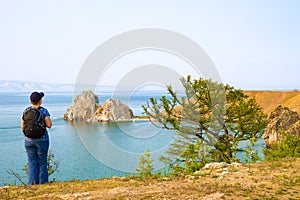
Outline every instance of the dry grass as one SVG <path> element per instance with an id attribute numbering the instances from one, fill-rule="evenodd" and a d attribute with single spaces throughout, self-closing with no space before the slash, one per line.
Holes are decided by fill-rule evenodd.
<path id="1" fill-rule="evenodd" d="M 265 113 L 269 114 L 279 105 L 290 108 L 290 109 L 299 113 L 300 113 L 300 91 L 294 90 L 296 91 L 290 91 L 286 92 L 280 91 L 245 91 L 245 93 L 251 97 L 255 97 L 257 101 L 258 104 L 264 109 Z"/>
<path id="2" fill-rule="evenodd" d="M 300 199 L 300 159 L 284 159 L 284 160 L 273 162 L 263 162 L 254 164 L 250 166 L 250 171 L 248 165 L 244 165 L 230 168 L 227 173 L 221 173 L 216 169 L 211 170 L 207 173 L 201 175 L 176 178 L 130 178 L 125 177 L 96 180 L 80 181 L 61 182 L 50 184 L 31 186 L 13 186 L 5 187 L 0 189 L 0 199 L 281 199 Z"/>

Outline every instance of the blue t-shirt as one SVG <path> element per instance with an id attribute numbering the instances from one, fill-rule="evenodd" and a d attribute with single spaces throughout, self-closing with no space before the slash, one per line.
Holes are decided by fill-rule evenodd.
<path id="1" fill-rule="evenodd" d="M 41 113 L 43 118 L 50 117 L 50 114 L 47 109 L 41 106 L 37 109 L 39 109 Z M 47 129 L 46 127 L 45 135 L 42 137 L 48 137 L 48 134 Z M 31 139 L 26 137 L 25 137 L 27 139 Z M 24 113 L 26 111 L 25 109 Z"/>
<path id="2" fill-rule="evenodd" d="M 50 117 L 50 114 L 47 109 L 41 106 L 38 108 L 41 112 L 43 117 L 43 118 L 48 117 Z"/>

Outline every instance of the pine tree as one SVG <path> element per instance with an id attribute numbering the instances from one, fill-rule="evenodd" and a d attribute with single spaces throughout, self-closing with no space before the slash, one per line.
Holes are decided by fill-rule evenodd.
<path id="1" fill-rule="evenodd" d="M 153 172 L 154 168 L 152 164 L 152 163 L 154 160 L 150 158 L 150 150 L 148 150 L 140 157 L 137 169 L 136 170 L 139 174 L 140 176 L 144 177 L 151 176 L 152 174 L 152 170 Z"/>
<path id="2" fill-rule="evenodd" d="M 244 94 L 242 91 L 228 85 L 200 78 L 199 80 L 192 80 L 190 75 L 185 78 L 181 78 L 181 82 L 184 88 L 183 94 L 179 94 L 173 90 L 172 86 L 167 86 L 169 97 L 163 96 L 158 100 L 150 97 L 148 104 L 143 106 L 144 113 L 148 115 L 154 125 L 170 130 L 176 130 L 176 135 L 174 141 L 167 152 L 161 159 L 164 163 L 171 164 L 189 162 L 190 158 L 187 154 L 183 154 L 191 144 L 199 144 L 198 161 L 205 162 L 206 160 L 231 162 L 236 161 L 235 154 L 242 150 L 238 148 L 239 141 L 248 140 L 252 138 L 260 138 L 268 122 L 267 117 L 263 112 L 254 99 Z"/>

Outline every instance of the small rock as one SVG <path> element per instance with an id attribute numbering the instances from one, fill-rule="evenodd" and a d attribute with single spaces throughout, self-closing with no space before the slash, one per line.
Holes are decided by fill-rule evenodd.
<path id="1" fill-rule="evenodd" d="M 243 166 L 241 165 L 243 164 L 236 162 L 234 162 L 230 164 L 230 166 L 237 167 Z"/>
<path id="2" fill-rule="evenodd" d="M 89 196 L 91 194 L 88 192 L 84 192 L 86 193 L 76 193 L 72 195 L 76 198 L 85 196 Z"/>
<path id="3" fill-rule="evenodd" d="M 204 166 L 203 169 L 214 169 L 227 167 L 229 165 L 225 162 L 211 162 L 213 163 L 209 163 Z"/>
<path id="4" fill-rule="evenodd" d="M 230 174 L 230 172 L 226 171 L 224 171 L 220 174 L 223 175 Z"/>

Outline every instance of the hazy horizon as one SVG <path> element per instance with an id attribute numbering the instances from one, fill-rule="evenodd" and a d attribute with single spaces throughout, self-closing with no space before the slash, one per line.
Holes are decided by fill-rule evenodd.
<path id="1" fill-rule="evenodd" d="M 55 90 L 59 90 L 56 92 L 65 91 L 72 91 L 73 93 L 74 89 L 75 83 L 53 83 L 45 82 L 31 81 L 11 80 L 0 80 L 0 92 L 6 91 L 15 90 L 15 88 L 5 90 L 5 86 L 2 85 L 3 83 L 8 82 L 12 83 L 29 84 L 33 84 L 33 85 L 37 84 L 38 87 L 30 89 L 25 88 L 27 87 L 22 88 L 25 89 L 22 91 L 42 90 L 48 87 L 55 86 L 68 87 L 68 88 L 64 90 L 60 88 L 50 88 L 51 92 L 55 92 Z M 264 88 L 266 89 L 260 88 L 245 88 L 247 89 L 242 88 L 238 88 L 234 87 L 237 89 L 252 91 L 293 91 L 295 90 L 300 91 L 300 88 Z M 150 91 L 154 90 L 159 91 L 166 91 L 166 88 L 153 86 L 149 85 L 151 86 L 147 86 L 140 88 L 141 90 Z M 105 89 L 106 87 L 105 92 L 109 92 L 107 91 L 113 92 L 116 86 L 117 85 L 97 85 L 96 88 L 98 91 L 101 87 Z M 16 92 L 20 91 L 22 90 L 16 90 Z M 42 89 L 41 86 L 45 86 Z M 132 90 L 132 87 L 128 89 Z M 46 89 L 46 91 L 50 91 L 48 90 Z M 126 89 L 125 86 L 124 89 Z"/>

